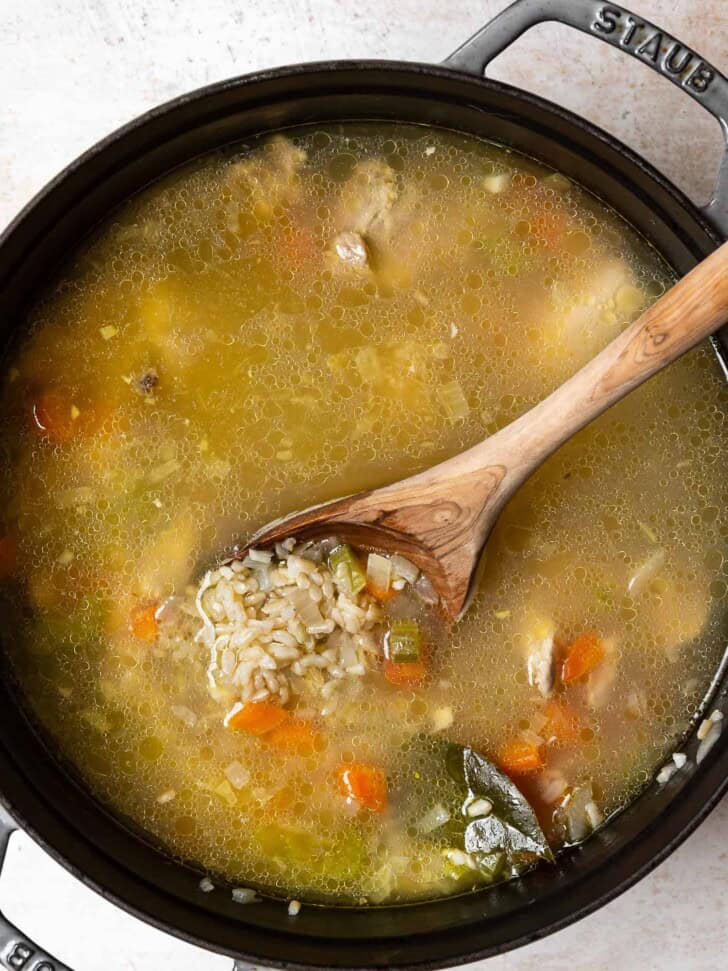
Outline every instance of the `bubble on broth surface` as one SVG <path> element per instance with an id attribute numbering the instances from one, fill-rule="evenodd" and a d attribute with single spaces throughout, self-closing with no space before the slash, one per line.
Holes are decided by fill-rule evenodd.
<path id="1" fill-rule="evenodd" d="M 222 726 L 221 709 L 207 694 L 204 652 L 192 641 L 196 628 L 171 628 L 152 646 L 129 635 L 129 608 L 139 599 L 179 596 L 217 554 L 282 512 L 406 476 L 462 450 L 516 418 L 589 359 L 671 283 L 670 274 L 650 247 L 594 198 L 527 158 L 441 130 L 343 124 L 293 133 L 309 159 L 280 199 L 257 190 L 267 177 L 260 167 L 241 188 L 233 166 L 256 162 L 256 147 L 198 161 L 133 199 L 87 247 L 32 315 L 31 335 L 16 354 L 17 378 L 5 382 L 1 443 L 9 459 L 0 474 L 5 529 L 18 533 L 18 586 L 4 588 L 6 614 L 23 635 L 9 647 L 16 672 L 39 719 L 96 793 L 179 855 L 237 883 L 249 883 L 288 896 L 354 903 L 439 896 L 464 889 L 444 872 L 441 851 L 450 845 L 446 824 L 423 836 L 417 822 L 440 803 L 450 813 L 448 776 L 414 741 L 435 730 L 436 712 L 449 708 L 453 723 L 437 732 L 498 759 L 515 732 L 543 732 L 543 704 L 529 684 L 525 663 L 535 617 L 551 619 L 561 649 L 591 629 L 613 641 L 617 666 L 603 699 L 589 702 L 586 682 L 564 692 L 580 714 L 579 744 L 549 747 L 547 767 L 578 785 L 588 778 L 605 816 L 630 801 L 685 730 L 723 652 L 726 609 L 726 392 L 707 346 L 699 348 L 594 422 L 546 463 L 508 506 L 492 538 L 480 590 L 464 620 L 434 646 L 432 675 L 424 689 L 396 691 L 374 670 L 345 707 L 325 720 L 326 747 L 312 759 L 283 754 Z M 390 166 L 403 230 L 371 234 L 372 271 L 349 274 L 332 258 L 332 240 L 341 228 L 341 200 L 360 163 L 382 159 Z M 344 805 L 331 770 L 344 757 L 384 766 L 393 808 L 380 818 Z M 64 401 L 60 441 L 40 439 L 31 422 L 31 404 L 49 388 Z M 629 594 L 630 578 L 659 549 L 665 560 L 638 596 Z M 532 778 L 522 781 L 547 830 L 552 820 Z M 245 766 L 249 781 L 237 790 L 224 772 L 233 761 Z M 179 705 L 195 712 L 194 726 L 172 714 Z"/>

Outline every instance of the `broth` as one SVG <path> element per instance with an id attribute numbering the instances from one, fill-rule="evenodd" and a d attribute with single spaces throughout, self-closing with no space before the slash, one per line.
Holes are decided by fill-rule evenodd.
<path id="1" fill-rule="evenodd" d="M 586 362 L 672 283 L 669 268 L 619 217 L 565 178 L 498 146 L 438 129 L 351 123 L 326 130 L 302 129 L 197 161 L 135 197 L 90 241 L 31 315 L 29 336 L 5 368 L 2 413 L 0 583 L 11 663 L 37 718 L 96 795 L 168 848 L 218 879 L 304 900 L 364 904 L 444 896 L 510 875 L 542 854 L 529 851 L 509 869 L 465 849 L 462 832 L 476 818 L 495 818 L 492 800 L 446 771 L 443 745 L 471 746 L 509 774 L 529 801 L 552 848 L 578 840 L 635 796 L 689 728 L 724 651 L 726 626 L 726 391 L 707 343 L 650 381 L 566 444 L 526 483 L 504 513 L 489 543 L 479 592 L 462 622 L 448 631 L 409 587 L 385 605 L 383 616 L 417 617 L 426 643 L 426 676 L 394 683 L 383 676 L 379 627 L 363 673 L 343 680 L 334 705 L 323 701 L 324 674 L 299 687 L 282 705 L 313 732 L 302 750 L 224 724 L 236 691 L 212 690 L 195 598 L 200 577 L 216 558 L 269 520 L 288 511 L 407 476 L 460 451 L 517 417 Z M 386 806 L 336 782 L 336 767 L 365 767 L 385 779 Z"/>

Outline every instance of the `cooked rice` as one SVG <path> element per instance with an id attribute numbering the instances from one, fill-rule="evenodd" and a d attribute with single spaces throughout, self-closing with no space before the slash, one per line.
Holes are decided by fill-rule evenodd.
<path id="1" fill-rule="evenodd" d="M 381 654 L 381 645 L 373 630 L 385 619 L 380 605 L 365 589 L 354 595 L 347 593 L 347 584 L 322 561 L 321 548 L 308 545 L 296 549 L 292 540 L 276 545 L 275 554 L 267 550 L 250 550 L 246 557 L 207 572 L 196 591 L 195 605 L 203 624 L 196 638 L 209 649 L 208 682 L 211 696 L 232 705 L 227 720 L 246 703 L 273 700 L 284 706 L 313 683 L 320 689 L 323 715 L 334 708 L 341 684 L 362 677 Z M 404 579 L 395 571 L 395 580 Z"/>

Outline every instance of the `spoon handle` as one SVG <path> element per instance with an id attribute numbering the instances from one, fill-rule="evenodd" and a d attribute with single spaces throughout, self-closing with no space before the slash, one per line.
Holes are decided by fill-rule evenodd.
<path id="1" fill-rule="evenodd" d="M 495 453 L 507 459 L 504 492 L 510 493 L 555 450 L 578 431 L 654 374 L 674 361 L 728 321 L 728 241 L 699 264 L 649 308 L 596 356 L 546 398 L 500 432 L 452 460 L 465 462 L 460 469 L 473 471 L 490 467 Z"/>

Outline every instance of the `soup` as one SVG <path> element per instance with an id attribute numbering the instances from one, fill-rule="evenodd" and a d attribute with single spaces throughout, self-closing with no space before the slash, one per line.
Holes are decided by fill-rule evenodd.
<path id="1" fill-rule="evenodd" d="M 131 824 L 202 872 L 201 892 L 223 884 L 243 903 L 257 890 L 305 901 L 366 905 L 447 896 L 508 878 L 587 836 L 650 781 L 696 717 L 724 648 L 726 624 L 726 391 L 707 345 L 696 350 L 605 414 L 554 455 L 509 504 L 492 536 L 474 603 L 452 629 L 442 622 L 428 582 L 408 560 L 353 550 L 336 542 L 284 545 L 214 567 L 255 529 L 285 512 L 410 475 L 466 448 L 523 413 L 614 337 L 672 282 L 670 270 L 620 218 L 563 176 L 493 144 L 437 129 L 353 123 L 296 130 L 197 161 L 133 198 L 86 246 L 31 314 L 27 336 L 5 366 L 2 407 L 0 590 L 12 669 L 36 719 L 93 792 Z"/>

